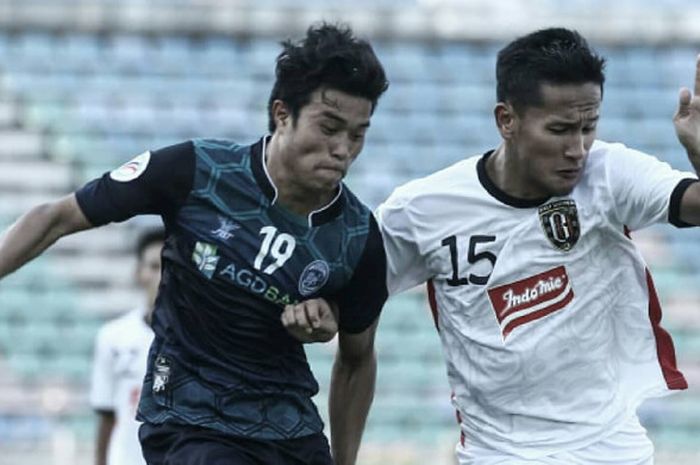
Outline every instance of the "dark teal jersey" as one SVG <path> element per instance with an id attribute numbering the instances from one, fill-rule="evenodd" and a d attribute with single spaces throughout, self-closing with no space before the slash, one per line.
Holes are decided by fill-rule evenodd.
<path id="1" fill-rule="evenodd" d="M 319 388 L 310 370 L 302 344 L 288 334 L 279 320 L 284 305 L 322 296 L 339 304 L 339 331 L 357 333 L 367 329 L 375 321 L 386 298 L 386 266 L 381 237 L 371 211 L 342 184 L 332 203 L 304 218 L 276 204 L 276 189 L 266 171 L 263 154 L 264 139 L 253 145 L 239 145 L 230 141 L 198 139 L 144 154 L 87 185 L 76 193 L 79 205 L 92 224 L 99 225 L 145 213 L 161 214 L 166 227 L 162 278 L 153 321 L 156 336 L 151 350 L 139 410 L 139 419 L 152 423 L 174 422 L 212 428 L 239 436 L 272 439 L 294 438 L 320 432 L 324 426 L 311 399 Z"/>

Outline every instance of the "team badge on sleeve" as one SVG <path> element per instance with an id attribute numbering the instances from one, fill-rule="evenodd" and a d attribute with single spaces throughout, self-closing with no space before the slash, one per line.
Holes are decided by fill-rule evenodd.
<path id="1" fill-rule="evenodd" d="M 114 180 L 120 182 L 126 182 L 131 181 L 139 177 L 146 169 L 150 161 L 151 155 L 149 151 L 146 151 L 114 170 L 110 172 L 110 177 Z"/>
<path id="2" fill-rule="evenodd" d="M 311 295 L 320 290 L 327 281 L 331 272 L 328 265 L 324 260 L 315 260 L 306 266 L 301 275 L 298 288 L 301 295 L 306 297 Z"/>
<path id="3" fill-rule="evenodd" d="M 567 199 L 546 204 L 540 207 L 538 212 L 543 229 L 547 237 L 552 244 L 559 249 L 565 251 L 571 250 L 577 242 L 580 236 L 580 226 L 575 200 Z"/>

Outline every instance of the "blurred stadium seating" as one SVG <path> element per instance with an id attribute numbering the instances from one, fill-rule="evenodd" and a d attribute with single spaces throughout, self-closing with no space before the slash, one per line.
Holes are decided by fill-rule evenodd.
<path id="1" fill-rule="evenodd" d="M 63 194 L 139 153 L 192 137 L 226 137 L 245 142 L 259 138 L 266 126 L 265 108 L 280 36 L 208 33 L 205 28 L 186 34 L 166 28 L 156 34 L 117 28 L 102 30 L 98 25 L 57 28 L 55 22 L 44 28 L 32 16 L 25 26 L 0 21 L 0 224 L 3 229 L 30 206 Z M 101 322 L 131 307 L 137 297 L 131 283 L 133 223 L 84 233 L 63 240 L 52 251 L 0 284 L 0 454 L 11 464 L 88 464 L 94 421 L 86 402 L 93 338 Z M 498 140 L 490 112 L 495 102 L 494 68 L 496 52 L 502 44 L 501 35 L 473 40 L 448 40 L 438 34 L 429 40 L 380 35 L 374 42 L 392 83 L 373 120 L 366 147 L 346 182 L 374 207 L 394 186 L 495 146 Z M 379 376 L 374 406 L 368 423 L 362 463 L 447 464 L 459 433 L 450 402 L 441 350 L 423 292 L 418 290 L 393 298 L 385 310 L 378 336 Z M 659 227 L 638 235 L 655 274 L 662 301 L 666 304 L 665 325 L 675 337 L 680 365 L 693 385 L 688 393 L 650 403 L 641 411 L 660 452 L 657 463 L 700 463 L 700 243 L 696 232 Z M 656 45 L 627 44 L 619 39 L 594 43 L 608 59 L 608 78 L 599 133 L 601 139 L 620 141 L 654 154 L 679 168 L 690 168 L 676 141 L 671 122 L 679 85 L 690 85 L 699 44 L 677 37 Z M 309 358 L 322 386 L 328 386 L 334 345 L 310 347 Z M 416 2 L 365 2 L 390 13 L 416 7 Z M 206 7 L 207 1 L 150 2 L 156 11 L 159 4 Z M 263 0 L 259 8 L 295 5 L 296 1 Z M 302 23 L 319 18 L 300 11 L 295 18 Z M 317 400 L 324 413 L 327 393 L 323 388 Z M 324 1 L 315 0 L 307 5 L 310 11 Z M 136 5 L 140 2 L 123 0 L 114 4 Z M 57 2 L 69 10 L 71 1 Z M 341 12 L 348 6 L 336 0 Z"/>

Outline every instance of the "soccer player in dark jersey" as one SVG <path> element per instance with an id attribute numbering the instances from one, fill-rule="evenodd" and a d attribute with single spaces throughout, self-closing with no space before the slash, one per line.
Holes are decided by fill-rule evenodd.
<path id="1" fill-rule="evenodd" d="M 285 42 L 276 63 L 276 80 L 269 99 L 269 135 L 248 146 L 225 140 L 197 139 L 145 153 L 60 200 L 36 207 L 19 219 L 0 240 L 0 278 L 23 265 L 64 235 L 143 214 L 161 214 L 166 228 L 161 284 L 153 317 L 154 338 L 137 417 L 144 422 L 139 435 L 148 464 L 284 464 L 327 465 L 333 463 L 320 416 L 311 399 L 319 389 L 307 363 L 302 342 L 326 341 L 339 331 L 339 348 L 331 386 L 330 403 L 333 456 L 338 465 L 353 464 L 372 397 L 376 367 L 373 342 L 378 315 L 386 297 L 385 259 L 380 235 L 373 214 L 341 182 L 360 151 L 378 99 L 388 86 L 384 70 L 368 42 L 355 38 L 348 28 L 326 24 L 310 28 L 303 42 Z"/>

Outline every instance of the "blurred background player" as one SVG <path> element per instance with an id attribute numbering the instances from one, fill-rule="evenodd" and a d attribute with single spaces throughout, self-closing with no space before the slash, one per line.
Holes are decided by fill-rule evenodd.
<path id="1" fill-rule="evenodd" d="M 161 254 L 165 232 L 161 229 L 149 229 L 142 232 L 137 240 L 136 253 L 137 260 L 135 276 L 139 289 L 143 292 L 141 305 L 117 319 L 110 321 L 101 328 L 96 337 L 90 401 L 99 418 L 96 439 L 96 465 L 132 465 L 145 464 L 138 439 L 138 428 L 140 424 L 135 418 L 146 366 L 148 351 L 153 339 L 151 319 L 161 277 Z"/>

